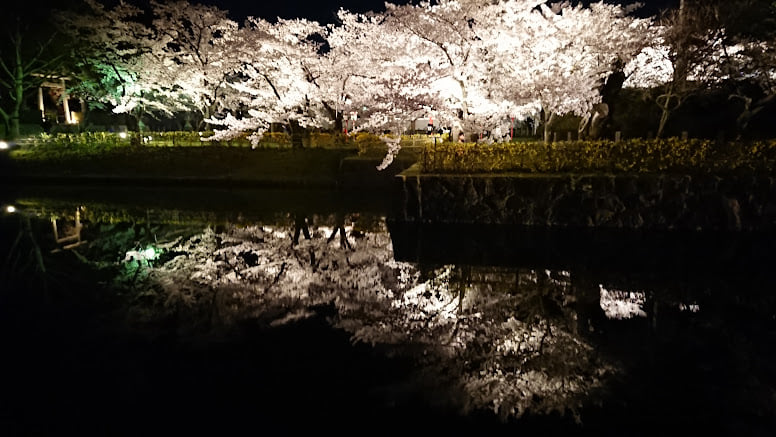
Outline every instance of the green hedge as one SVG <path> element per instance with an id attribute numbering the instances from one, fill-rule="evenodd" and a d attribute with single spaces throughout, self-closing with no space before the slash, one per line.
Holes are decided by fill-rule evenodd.
<path id="1" fill-rule="evenodd" d="M 228 141 L 210 141 L 202 140 L 211 136 L 214 132 L 200 132 L 178 131 L 176 132 L 126 132 L 122 134 L 117 132 L 96 132 L 40 134 L 27 137 L 24 143 L 40 150 L 50 148 L 57 149 L 78 148 L 86 154 L 102 152 L 107 148 L 131 146 L 164 147 L 195 147 L 210 146 L 253 147 L 246 134 Z M 384 142 L 376 135 L 362 132 L 348 135 L 323 132 L 312 132 L 304 135 L 302 139 L 303 148 L 356 149 L 362 154 L 371 153 L 385 153 L 387 148 Z M 263 136 L 257 148 L 292 148 L 292 137 L 284 132 L 267 132 Z M 406 145 L 431 144 L 433 139 L 427 136 L 403 136 L 402 140 Z"/>
<path id="2" fill-rule="evenodd" d="M 175 132 L 123 132 L 96 132 L 41 134 L 33 135 L 26 138 L 25 143 L 32 146 L 55 147 L 79 146 L 88 148 L 125 146 L 129 145 L 159 147 L 188 147 L 213 146 L 253 147 L 246 134 L 228 141 L 206 141 L 214 132 L 199 132 L 177 131 Z M 386 146 L 376 135 L 365 133 L 355 133 L 348 136 L 323 132 L 313 132 L 305 135 L 302 142 L 304 147 L 315 148 L 355 148 L 364 150 Z M 266 132 L 259 143 L 258 148 L 292 148 L 291 136 L 283 132 Z"/>
<path id="3" fill-rule="evenodd" d="M 776 140 L 755 142 L 739 142 L 717 143 L 707 140 L 669 138 L 652 140 L 634 139 L 617 142 L 609 141 L 580 141 L 546 144 L 542 142 L 506 143 L 487 145 L 468 143 L 445 143 L 424 148 L 421 157 L 422 170 L 427 173 L 477 173 L 512 172 L 545 173 L 656 173 L 672 172 L 693 173 L 722 173 L 736 171 L 772 172 L 776 163 Z"/>

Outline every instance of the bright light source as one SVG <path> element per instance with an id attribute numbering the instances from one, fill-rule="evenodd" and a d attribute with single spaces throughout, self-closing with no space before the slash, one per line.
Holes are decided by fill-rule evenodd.
<path id="1" fill-rule="evenodd" d="M 142 252 L 143 258 L 147 260 L 152 259 L 154 259 L 156 257 L 156 253 L 154 249 L 152 248 L 148 248 Z"/>
<path id="2" fill-rule="evenodd" d="M 143 250 L 131 250 L 126 253 L 124 260 L 125 262 L 132 261 L 146 261 L 153 260 L 157 258 L 157 253 L 154 248 L 149 246 L 149 247 Z"/>
<path id="3" fill-rule="evenodd" d="M 0 141 L 0 150 L 5 150 L 9 148 L 9 144 L 8 143 L 4 141 Z"/>
<path id="4" fill-rule="evenodd" d="M 8 205 L 5 209 L 7 213 L 12 213 L 16 212 L 16 208 L 14 206 L 10 205 Z"/>
<path id="5" fill-rule="evenodd" d="M 120 132 L 119 135 L 120 138 L 125 139 L 127 138 L 127 133 L 125 132 Z"/>

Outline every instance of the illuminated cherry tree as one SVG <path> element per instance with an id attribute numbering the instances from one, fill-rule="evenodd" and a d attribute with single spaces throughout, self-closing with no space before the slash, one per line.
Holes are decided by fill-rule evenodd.
<path id="1" fill-rule="evenodd" d="M 197 111 L 207 123 L 218 128 L 212 139 L 225 139 L 248 133 L 255 143 L 274 124 L 281 124 L 294 133 L 312 127 L 340 130 L 347 121 L 349 129 L 399 133 L 416 118 L 433 118 L 436 124 L 471 133 L 489 131 L 496 140 L 504 137 L 512 120 L 542 116 L 547 141 L 555 117 L 571 113 L 583 117 L 580 132 L 598 124 L 611 112 L 603 93 L 619 90 L 625 77 L 630 86 L 663 85 L 669 87 L 661 99 L 665 119 L 681 93 L 677 87 L 693 83 L 698 72 L 720 77 L 719 69 L 705 68 L 677 56 L 696 46 L 696 38 L 675 38 L 678 26 L 654 26 L 651 20 L 632 17 L 630 8 L 598 2 L 585 6 L 534 0 L 443 0 L 406 5 L 387 4 L 384 13 L 355 14 L 341 10 L 338 24 L 326 27 L 306 20 L 279 20 L 274 23 L 254 17 L 239 26 L 217 8 L 180 2 L 172 4 L 151 3 L 154 21 L 146 27 L 138 9 L 122 4 L 110 9 L 89 0 L 93 15 L 68 21 L 91 51 L 85 58 L 95 80 L 85 80 L 81 86 L 119 112 L 157 112 L 169 115 L 182 111 Z M 703 43 L 702 52 L 721 49 L 715 37 Z M 394 154 L 399 146 L 394 137 L 384 136 Z M 349 121 L 353 113 L 358 122 Z"/>
<path id="2" fill-rule="evenodd" d="M 114 113 L 128 113 L 137 117 L 140 123 L 143 115 L 160 115 L 170 117 L 183 112 L 198 112 L 203 120 L 223 108 L 227 82 L 236 70 L 240 61 L 231 55 L 230 45 L 239 25 L 227 18 L 226 12 L 217 8 L 184 2 L 164 3 L 152 2 L 150 10 L 146 11 L 122 2 L 110 9 L 92 0 L 87 0 L 89 14 L 62 14 L 60 27 L 74 38 L 80 78 L 77 91 L 90 97 L 93 104 L 110 106 Z M 147 11 L 153 18 L 149 25 Z"/>
<path id="3" fill-rule="evenodd" d="M 632 59 L 646 44 L 652 35 L 648 30 L 649 20 L 628 17 L 629 9 L 597 2 L 588 8 L 560 5 L 550 6 L 539 0 L 513 0 L 501 2 L 448 0 L 400 6 L 388 5 L 386 13 L 380 17 L 381 36 L 387 35 L 394 48 L 388 51 L 376 50 L 380 57 L 371 62 L 392 77 L 398 74 L 403 85 L 396 96 L 413 102 L 415 108 L 460 129 L 479 131 L 491 129 L 497 138 L 508 125 L 509 118 L 522 118 L 544 112 L 546 130 L 556 114 L 574 113 L 588 116 L 600 99 L 599 87 L 609 74 Z M 394 106 L 402 99 L 394 98 Z"/>
<path id="4" fill-rule="evenodd" d="M 149 60 L 144 56 L 149 52 L 153 34 L 151 29 L 142 23 L 143 11 L 139 8 L 122 2 L 112 8 L 108 8 L 93 0 L 84 0 L 88 10 L 83 13 L 64 13 L 60 15 L 59 27 L 75 41 L 74 47 L 78 81 L 76 88 L 79 93 L 89 98 L 90 104 L 96 106 L 109 106 L 117 112 L 128 112 L 134 109 L 160 110 L 170 114 L 167 104 L 162 104 L 153 87 L 143 74 L 143 67 Z M 140 115 L 140 110 L 135 114 Z"/>
<path id="5" fill-rule="evenodd" d="M 154 16 L 153 27 L 157 35 L 150 55 L 159 60 L 161 65 L 148 65 L 157 67 L 146 76 L 154 78 L 157 83 L 173 93 L 173 97 L 181 101 L 181 105 L 188 107 L 199 113 L 202 120 L 210 118 L 222 109 L 228 81 L 240 65 L 240 60 L 232 55 L 232 43 L 239 24 L 227 18 L 227 12 L 216 7 L 190 4 L 186 0 L 167 3 L 151 2 Z"/>
<path id="6" fill-rule="evenodd" d="M 340 25 L 330 27 L 327 34 L 328 52 L 323 56 L 324 66 L 331 72 L 319 74 L 323 92 L 327 95 L 328 105 L 339 109 L 339 113 L 356 112 L 361 120 L 358 128 L 378 132 L 388 130 L 399 133 L 412 119 L 427 115 L 427 109 L 435 103 L 435 98 L 428 84 L 433 80 L 427 64 L 422 62 L 403 48 L 410 46 L 414 43 L 414 37 L 385 24 L 385 16 L 380 14 L 354 14 L 341 10 L 339 14 Z"/>
<path id="7" fill-rule="evenodd" d="M 486 38 L 495 93 L 513 104 L 512 117 L 521 118 L 534 114 L 544 113 L 545 140 L 549 140 L 549 130 L 556 115 L 571 113 L 581 116 L 591 116 L 601 99 L 599 89 L 604 80 L 620 65 L 627 63 L 646 45 L 650 37 L 648 30 L 649 21 L 627 16 L 629 10 L 615 5 L 595 3 L 587 7 L 558 4 L 549 6 L 540 1 L 508 1 L 500 4 L 500 9 L 492 8 L 493 17 L 488 21 L 490 34 Z"/>
<path id="8" fill-rule="evenodd" d="M 234 56 L 241 64 L 234 81 L 228 83 L 234 92 L 229 100 L 229 111 L 223 116 L 211 117 L 207 122 L 224 128 L 214 135 L 213 139 L 231 138 L 245 131 L 253 132 L 249 138 L 256 144 L 273 123 L 281 123 L 292 129 L 302 129 L 323 123 L 315 99 L 316 95 L 307 64 L 308 60 L 316 58 L 319 46 L 312 38 L 323 30 L 318 23 L 300 19 L 294 20 L 278 20 L 276 24 L 257 18 L 249 18 L 243 28 L 235 35 L 230 47 L 230 56 Z"/>
<path id="9" fill-rule="evenodd" d="M 483 56 L 483 40 L 479 33 L 487 25 L 487 13 L 492 7 L 489 2 L 466 0 L 444 0 L 435 3 L 422 2 L 418 5 L 387 5 L 385 25 L 408 35 L 404 53 L 404 64 L 411 62 L 410 66 L 419 67 L 428 72 L 427 89 L 438 96 L 438 103 L 432 107 L 433 113 L 442 123 L 455 127 L 459 131 L 482 131 L 488 125 L 482 121 L 489 119 L 497 106 L 489 98 L 487 78 L 485 74 L 488 69 Z"/>

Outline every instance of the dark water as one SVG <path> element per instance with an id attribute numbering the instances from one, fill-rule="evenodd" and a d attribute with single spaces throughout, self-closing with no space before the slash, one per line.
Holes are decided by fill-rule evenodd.
<path id="1" fill-rule="evenodd" d="M 2 435 L 294 434 L 322 432 L 373 435 L 419 434 L 666 435 L 772 435 L 776 429 L 776 281 L 773 274 L 775 240 L 773 234 L 704 234 L 555 231 L 475 226 L 413 226 L 390 221 L 388 193 L 285 191 L 158 190 L 114 187 L 109 190 L 43 187 L 5 193 L 1 224 L 0 333 L 3 360 L 0 413 Z"/>

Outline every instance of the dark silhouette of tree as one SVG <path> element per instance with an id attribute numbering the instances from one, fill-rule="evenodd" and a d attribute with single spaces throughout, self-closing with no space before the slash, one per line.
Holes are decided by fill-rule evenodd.
<path id="1" fill-rule="evenodd" d="M 59 69 L 62 58 L 62 48 L 57 46 L 57 34 L 51 27 L 46 7 L 30 8 L 15 4 L 5 5 L 0 24 L 3 28 L 4 35 L 0 41 L 0 117 L 3 121 L 6 135 L 11 139 L 20 136 L 20 118 L 30 91 L 38 87 L 46 76 L 62 74 Z"/>

